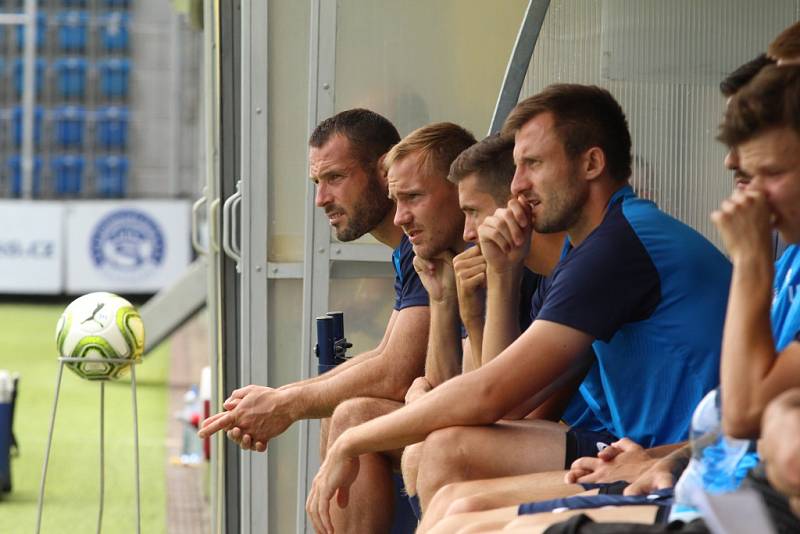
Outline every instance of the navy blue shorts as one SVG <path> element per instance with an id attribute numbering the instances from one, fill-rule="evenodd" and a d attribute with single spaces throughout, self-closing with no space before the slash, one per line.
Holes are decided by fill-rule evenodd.
<path id="1" fill-rule="evenodd" d="M 630 496 L 605 494 L 586 496 L 578 496 L 521 504 L 518 509 L 518 515 L 579 509 L 588 509 L 612 506 L 656 505 L 662 507 L 670 507 L 673 502 L 673 487 L 656 491 L 648 495 Z"/>
<path id="2" fill-rule="evenodd" d="M 566 446 L 565 469 L 569 469 L 574 461 L 582 457 L 596 457 L 598 453 L 612 443 L 618 441 L 619 438 L 608 432 L 603 431 L 597 432 L 575 428 L 571 428 L 566 434 Z"/>

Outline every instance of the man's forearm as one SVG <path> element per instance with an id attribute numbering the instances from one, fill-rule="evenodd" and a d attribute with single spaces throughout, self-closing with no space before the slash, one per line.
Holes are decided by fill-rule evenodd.
<path id="1" fill-rule="evenodd" d="M 722 410 L 726 431 L 738 435 L 757 436 L 761 414 L 767 401 L 762 394 L 763 381 L 776 361 L 776 353 L 771 331 L 770 315 L 771 297 L 771 283 L 774 273 L 774 268 L 770 259 L 754 257 L 734 262 L 731 286 L 723 336 L 721 366 L 721 388 L 724 393 L 722 397 L 723 406 Z"/>
<path id="2" fill-rule="evenodd" d="M 458 374 L 461 360 L 460 327 L 456 297 L 438 302 L 430 301 L 430 328 L 425 365 L 425 376 L 431 386 L 436 387 Z"/>
<path id="3" fill-rule="evenodd" d="M 283 390 L 298 387 L 304 387 L 321 381 L 328 380 L 336 376 L 342 372 L 368 360 L 380 354 L 380 350 L 376 348 L 359 354 L 347 359 L 345 362 L 335 367 L 329 371 L 321 375 L 317 375 L 306 379 L 280 386 L 278 389 Z"/>
<path id="4" fill-rule="evenodd" d="M 481 362 L 483 366 L 497 356 L 520 335 L 518 316 L 522 267 L 520 266 L 512 271 L 503 273 L 496 273 L 491 268 L 487 269 L 487 303 L 486 320 L 484 329 Z"/>
<path id="5" fill-rule="evenodd" d="M 659 460 L 659 463 L 669 469 L 673 476 L 676 482 L 691 459 L 692 455 L 692 446 L 687 442 L 686 444 L 674 450 Z"/>
<path id="6" fill-rule="evenodd" d="M 402 361 L 402 355 L 396 355 L 400 361 L 393 360 L 385 353 L 377 357 L 369 358 L 340 370 L 333 376 L 323 375 L 320 380 L 310 381 L 287 389 L 295 420 L 330 417 L 339 403 L 350 398 L 361 397 L 377 397 L 402 402 L 405 392 L 415 377 L 422 374 L 422 362 L 414 366 L 412 362 Z"/>
<path id="7" fill-rule="evenodd" d="M 645 451 L 653 458 L 663 458 L 687 446 L 688 442 L 685 441 L 680 443 L 663 445 L 651 448 Z M 687 450 L 691 453 L 691 447 Z"/>
<path id="8" fill-rule="evenodd" d="M 484 322 L 483 317 L 465 321 L 464 324 L 467 335 L 465 342 L 469 344 L 469 351 L 464 351 L 469 353 L 469 362 L 465 356 L 462 362 L 462 369 L 464 373 L 478 368 L 482 365 L 482 348 L 484 328 Z"/>
<path id="9" fill-rule="evenodd" d="M 431 391 L 424 396 L 396 411 L 349 429 L 340 436 L 339 450 L 346 456 L 357 456 L 365 453 L 396 449 L 422 441 L 433 431 L 451 426 L 490 424 L 496 420 L 485 410 L 479 409 L 483 404 L 475 397 L 480 395 L 477 376 L 479 371 L 458 376 Z"/>

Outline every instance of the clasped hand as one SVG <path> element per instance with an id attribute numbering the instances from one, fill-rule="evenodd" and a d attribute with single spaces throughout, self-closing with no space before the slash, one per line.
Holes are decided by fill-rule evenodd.
<path id="1" fill-rule="evenodd" d="M 650 467 L 656 461 L 639 445 L 626 437 L 613 443 L 598 453 L 597 457 L 583 457 L 574 461 L 565 477 L 565 482 L 570 484 L 579 483 L 610 483 L 622 480 L 632 482 Z"/>
<path id="2" fill-rule="evenodd" d="M 221 430 L 226 431 L 228 438 L 240 445 L 242 449 L 248 450 L 265 451 L 269 440 L 285 431 L 293 421 L 286 411 L 279 408 L 282 391 L 255 385 L 250 385 L 233 391 L 231 395 L 223 404 L 225 411 L 215 414 L 204 421 L 198 434 L 202 439 Z"/>

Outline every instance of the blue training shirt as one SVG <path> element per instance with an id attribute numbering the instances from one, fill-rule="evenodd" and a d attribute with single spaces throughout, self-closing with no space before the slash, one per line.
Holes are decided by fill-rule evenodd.
<path id="1" fill-rule="evenodd" d="M 395 303 L 393 308 L 398 311 L 408 307 L 419 306 L 428 306 L 429 302 L 427 293 L 413 266 L 414 252 L 411 244 L 406 235 L 404 234 L 398 247 L 394 249 L 392 256 L 393 264 L 395 272 L 395 282 L 394 287 L 396 295 Z"/>
<path id="2" fill-rule="evenodd" d="M 686 439 L 693 409 L 708 391 L 718 385 L 721 338 L 731 273 L 731 265 L 716 248 L 696 231 L 659 210 L 654 203 L 637 198 L 631 186 L 624 186 L 613 195 L 601 224 L 577 247 L 567 246 L 561 260 L 552 273 L 539 287 L 531 308 L 536 318 L 563 324 L 591 335 L 598 365 L 596 374 L 590 373 L 580 388 L 582 396 L 606 430 L 620 437 L 626 436 L 646 447 L 677 442 Z"/>
<path id="3" fill-rule="evenodd" d="M 777 351 L 781 351 L 791 342 L 795 339 L 800 329 L 800 301 L 797 297 L 800 286 L 800 245 L 789 245 L 775 265 L 775 275 L 773 289 L 773 299 L 771 307 L 771 323 Z"/>

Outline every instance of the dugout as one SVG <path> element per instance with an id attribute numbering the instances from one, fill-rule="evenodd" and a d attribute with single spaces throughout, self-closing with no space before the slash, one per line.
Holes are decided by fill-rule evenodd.
<path id="1" fill-rule="evenodd" d="M 402 135 L 423 124 L 446 119 L 462 124 L 479 137 L 498 124 L 517 100 L 555 82 L 595 83 L 606 87 L 617 97 L 629 118 L 634 154 L 633 184 L 640 194 L 718 243 L 707 215 L 731 189 L 732 179 L 722 166 L 724 148 L 713 139 L 725 104 L 717 85 L 728 72 L 763 51 L 771 38 L 800 16 L 799 0 L 772 0 L 768 5 L 754 0 L 542 0 L 401 2 L 358 0 L 308 0 L 237 1 L 207 0 L 204 4 L 203 47 L 204 195 L 195 205 L 196 227 L 208 227 L 209 244 L 195 243 L 207 271 L 214 390 L 212 405 L 241 384 L 256 383 L 277 386 L 315 374 L 313 318 L 333 309 L 344 310 L 347 336 L 357 351 L 373 347 L 381 337 L 392 301 L 374 298 L 392 291 L 392 271 L 387 248 L 369 239 L 343 244 L 333 239 L 324 214 L 313 206 L 313 186 L 308 179 L 306 139 L 317 122 L 337 112 L 357 106 L 371 108 L 392 120 Z M 272 442 L 267 454 L 242 453 L 220 436 L 213 441 L 210 486 L 213 532 L 312 532 L 304 511 L 305 496 L 318 466 L 318 423 L 303 421 Z"/>

